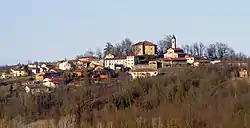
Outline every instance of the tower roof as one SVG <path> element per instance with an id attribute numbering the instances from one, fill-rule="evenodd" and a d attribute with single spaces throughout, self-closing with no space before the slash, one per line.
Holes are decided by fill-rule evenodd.
<path id="1" fill-rule="evenodd" d="M 149 41 L 141 41 L 143 42 L 139 42 L 133 45 L 133 46 L 138 45 L 152 46 L 156 46 L 157 45 Z"/>
<path id="2" fill-rule="evenodd" d="M 176 39 L 175 35 L 173 33 L 172 38 L 172 39 Z"/>

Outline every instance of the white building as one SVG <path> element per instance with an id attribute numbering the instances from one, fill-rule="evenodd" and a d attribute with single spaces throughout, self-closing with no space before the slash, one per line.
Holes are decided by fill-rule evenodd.
<path id="1" fill-rule="evenodd" d="M 37 68 L 37 65 L 35 64 L 28 64 L 28 68 Z"/>
<path id="2" fill-rule="evenodd" d="M 107 55 L 106 54 L 104 58 L 106 59 L 108 58 L 112 58 L 116 57 L 112 54 L 108 54 Z"/>
<path id="3" fill-rule="evenodd" d="M 187 61 L 187 63 L 192 64 L 197 61 L 200 60 L 204 59 L 202 58 L 204 57 L 196 56 L 188 56 L 190 57 L 186 57 Z"/>
<path id="4" fill-rule="evenodd" d="M 133 79 L 144 77 L 148 77 L 157 76 L 158 74 L 158 70 L 154 68 L 140 68 L 136 69 L 130 72 L 130 76 L 131 75 Z"/>
<path id="5" fill-rule="evenodd" d="M 131 69 L 133 69 L 136 64 L 138 64 L 139 60 L 140 59 L 136 56 L 127 56 L 127 66 L 125 66 Z"/>
<path id="6" fill-rule="evenodd" d="M 71 68 L 71 64 L 66 61 L 59 64 L 59 69 L 62 70 L 70 70 Z"/>
<path id="7" fill-rule="evenodd" d="M 132 68 L 130 69 L 134 68 L 135 65 L 138 64 L 139 58 L 136 56 L 129 56 L 117 58 L 113 57 L 115 56 L 111 54 L 107 54 L 105 57 L 104 63 L 104 67 L 108 67 L 114 70 L 116 69 L 116 65 L 122 65 L 123 67 Z"/>
<path id="8" fill-rule="evenodd" d="M 43 81 L 43 85 L 47 87 L 51 87 L 54 88 L 56 86 L 52 81 L 51 79 L 47 78 L 46 77 Z"/>
<path id="9" fill-rule="evenodd" d="M 117 65 L 121 65 L 125 67 L 127 67 L 127 58 L 125 57 L 121 58 L 106 58 L 104 64 L 105 67 L 115 70 Z"/>

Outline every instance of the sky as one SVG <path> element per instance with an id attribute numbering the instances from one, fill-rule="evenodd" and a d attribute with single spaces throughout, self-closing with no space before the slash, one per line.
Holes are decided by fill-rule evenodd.
<path id="1" fill-rule="evenodd" d="M 94 51 L 97 47 L 103 49 L 106 42 L 116 43 L 126 38 L 131 39 L 134 43 L 144 40 L 148 40 L 157 43 L 157 41 L 163 39 L 165 35 L 175 34 L 177 38 L 177 46 L 198 42 L 202 42 L 206 44 L 218 42 L 225 43 L 239 52 L 243 52 L 250 56 L 250 14 L 250 0 L 209 0 L 205 1 L 197 0 L 119 0 L 0 0 L 0 65 L 6 64 L 25 63 L 29 60 L 34 61 L 47 61 L 74 57 L 83 53 L 90 48 Z"/>

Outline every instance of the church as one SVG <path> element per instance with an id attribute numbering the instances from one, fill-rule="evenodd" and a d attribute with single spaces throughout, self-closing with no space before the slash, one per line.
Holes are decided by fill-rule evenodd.
<path id="1" fill-rule="evenodd" d="M 201 56 L 194 56 L 186 53 L 185 54 L 183 49 L 177 47 L 177 43 L 175 35 L 173 35 L 171 41 L 171 43 L 172 47 L 168 49 L 166 53 L 164 55 L 164 59 L 162 61 L 162 65 L 163 67 L 166 66 L 177 64 L 179 65 L 184 64 L 191 64 L 193 65 L 199 63 L 207 63 L 211 62 L 206 58 Z"/>
<path id="2" fill-rule="evenodd" d="M 180 48 L 177 48 L 176 42 L 176 38 L 174 34 L 172 37 L 171 44 L 172 42 L 172 47 L 167 50 L 167 53 L 164 54 L 164 58 L 170 58 L 168 59 L 173 58 L 171 59 L 176 58 L 185 58 L 186 53 L 184 53 L 184 50 Z"/>

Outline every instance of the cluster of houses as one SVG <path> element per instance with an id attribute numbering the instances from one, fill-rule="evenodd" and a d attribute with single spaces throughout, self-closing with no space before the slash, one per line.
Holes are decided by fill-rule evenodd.
<path id="1" fill-rule="evenodd" d="M 130 73 L 133 78 L 148 76 L 154 76 L 158 75 L 158 70 L 159 68 L 171 66 L 176 65 L 186 65 L 188 64 L 194 66 L 198 66 L 199 64 L 208 63 L 214 64 L 222 62 L 219 60 L 214 60 L 214 59 L 201 56 L 194 56 L 186 53 L 185 54 L 183 49 L 177 47 L 177 43 L 176 38 L 173 34 L 171 42 L 172 46 L 172 47 L 168 49 L 163 58 L 158 58 L 157 55 L 157 45 L 149 41 L 138 42 L 132 46 L 132 53 L 130 56 L 122 57 L 118 57 L 110 54 L 105 56 L 104 60 L 105 64 L 105 67 L 108 67 L 114 70 L 119 69 L 117 68 L 125 67 L 130 69 Z"/>
<path id="2" fill-rule="evenodd" d="M 172 66 L 177 65 L 186 65 L 197 66 L 201 64 L 207 63 L 212 64 L 220 63 L 220 60 L 215 60 L 211 58 L 200 56 L 195 56 L 185 53 L 183 49 L 177 47 L 176 37 L 173 35 L 171 41 L 172 47 L 168 49 L 163 58 L 159 58 L 157 55 L 157 45 L 149 41 L 143 41 L 132 45 L 132 51 L 131 55 L 125 56 L 117 56 L 112 54 L 108 54 L 104 56 L 104 58 L 100 59 L 93 57 L 84 57 L 77 59 L 60 61 L 52 63 L 35 63 L 27 65 L 29 73 L 35 74 L 35 80 L 42 81 L 45 86 L 53 87 L 57 84 L 61 84 L 63 80 L 60 76 L 65 72 L 63 71 L 69 71 L 75 75 L 80 76 L 78 77 L 84 76 L 83 71 L 84 69 L 88 69 L 90 76 L 88 77 L 92 77 L 107 78 L 111 76 L 106 72 L 119 70 L 123 71 L 127 71 L 134 79 L 140 77 L 151 76 L 155 76 L 159 74 L 158 69 L 164 67 Z M 29 75 L 26 68 L 22 67 L 12 68 L 9 74 L 3 73 L 1 77 L 2 78 L 25 76 Z"/>

